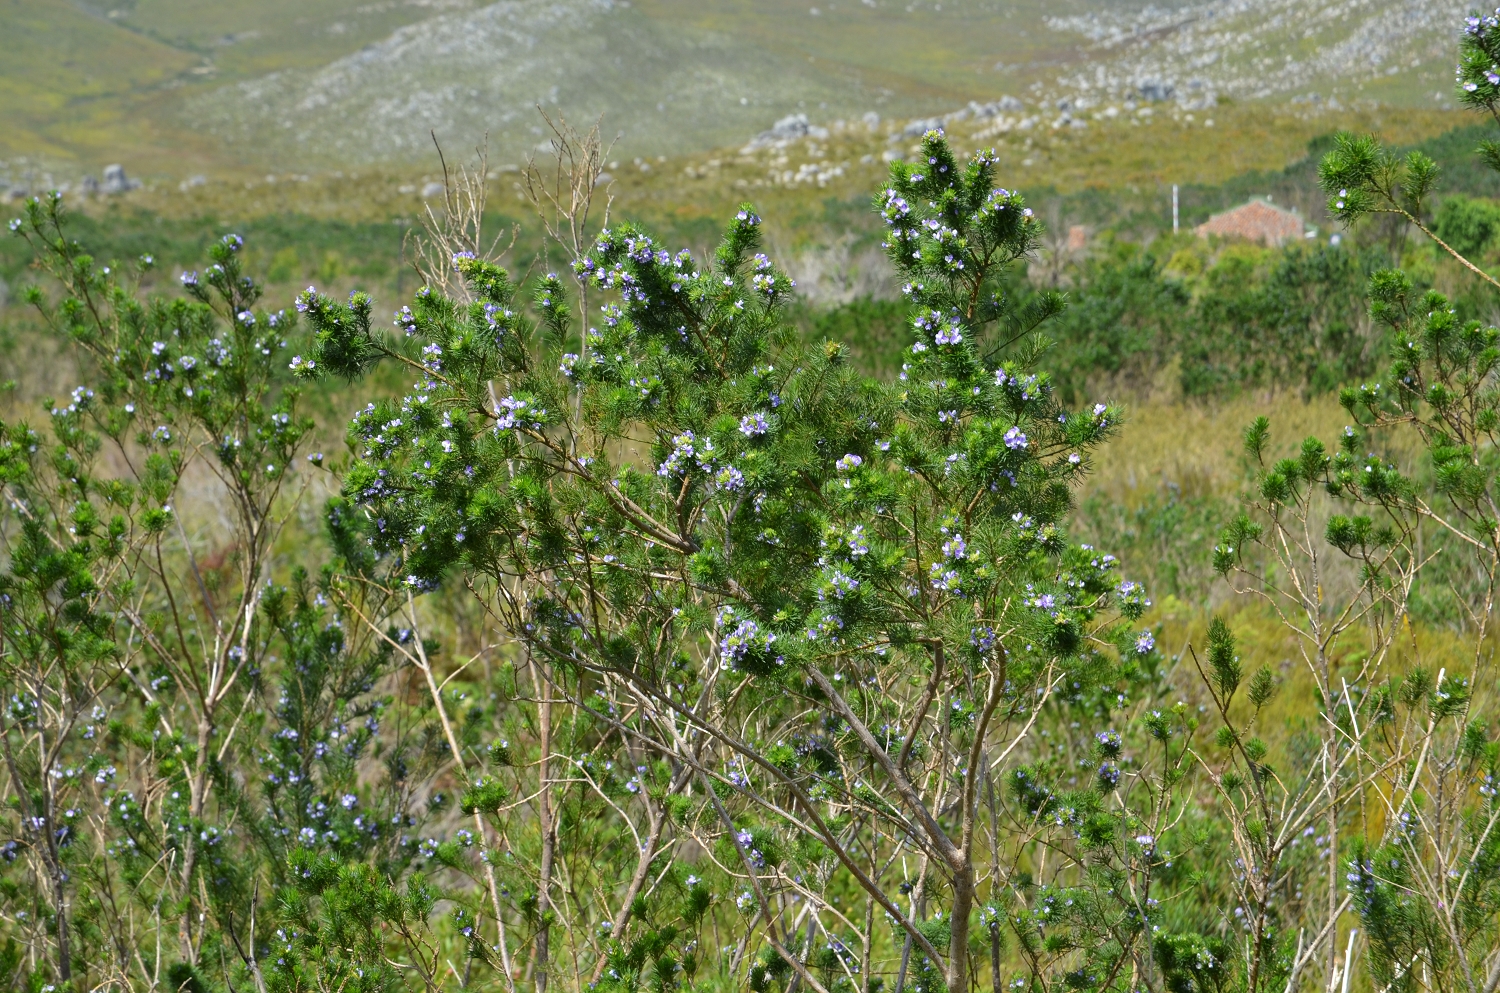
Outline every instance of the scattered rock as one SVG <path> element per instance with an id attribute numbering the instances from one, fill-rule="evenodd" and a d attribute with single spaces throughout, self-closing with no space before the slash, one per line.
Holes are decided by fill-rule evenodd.
<path id="1" fill-rule="evenodd" d="M 998 102 L 998 109 L 1003 112 L 1018 112 L 1024 109 L 1024 105 L 1021 100 L 1010 95 L 1003 95 Z"/>
<path id="2" fill-rule="evenodd" d="M 1451 50 L 1453 27 L 1473 6 L 1453 0 L 1389 0 L 1351 5 L 1343 0 L 1242 0 L 1232 3 L 1091 5 L 1097 9 L 1083 14 L 1044 18 L 1051 30 L 1081 35 L 1093 56 L 1055 81 L 1060 91 L 1049 95 L 1103 93 L 1115 98 L 1132 91 L 1149 102 L 1176 101 L 1181 111 L 1214 106 L 1214 90 L 1241 100 L 1304 92 L 1319 84 L 1360 83 L 1396 70 L 1416 69 L 1429 56 Z"/>
<path id="3" fill-rule="evenodd" d="M 768 147 L 784 147 L 794 141 L 805 138 L 824 139 L 830 134 L 827 128 L 811 125 L 805 114 L 798 113 L 785 116 L 774 123 L 771 129 L 762 132 L 752 138 L 743 151 L 747 154 Z"/>
<path id="4" fill-rule="evenodd" d="M 786 116 L 778 120 L 768 132 L 771 137 L 779 139 L 793 139 L 807 136 L 812 130 L 806 115 L 801 113 Z"/>
<path id="5" fill-rule="evenodd" d="M 421 198 L 428 199 L 444 194 L 446 189 L 443 183 L 436 182 L 428 182 L 423 185 L 420 194 Z"/>
<path id="6" fill-rule="evenodd" d="M 85 174 L 80 181 L 80 192 L 86 196 L 96 196 L 99 194 L 100 186 L 98 178 L 91 174 Z"/>
<path id="7" fill-rule="evenodd" d="M 1149 102 L 1161 102 L 1169 100 L 1175 95 L 1176 87 L 1171 83 L 1156 79 L 1143 79 L 1137 83 L 1136 90 L 1142 100 Z"/>
<path id="8" fill-rule="evenodd" d="M 920 119 L 915 119 L 909 122 L 895 138 L 895 140 L 919 138 L 928 131 L 939 129 L 943 126 L 943 119 L 936 117 Z"/>
<path id="9" fill-rule="evenodd" d="M 121 194 L 138 188 L 142 185 L 140 180 L 131 179 L 127 176 L 123 166 L 119 164 L 111 164 L 104 167 L 103 174 L 102 192 L 107 195 Z"/>

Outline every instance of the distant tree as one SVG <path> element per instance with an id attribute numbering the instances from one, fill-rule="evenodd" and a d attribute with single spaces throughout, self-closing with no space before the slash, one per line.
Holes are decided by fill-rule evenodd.
<path id="1" fill-rule="evenodd" d="M 1462 255 L 1478 257 L 1493 243 L 1496 234 L 1500 232 L 1500 207 L 1490 201 L 1455 195 L 1444 199 L 1435 216 L 1434 229 L 1437 236 Z"/>

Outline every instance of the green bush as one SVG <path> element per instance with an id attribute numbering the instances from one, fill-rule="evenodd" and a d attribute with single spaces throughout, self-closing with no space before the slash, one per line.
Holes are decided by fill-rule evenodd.
<path id="1" fill-rule="evenodd" d="M 1444 199 L 1435 216 L 1434 231 L 1457 252 L 1467 256 L 1479 257 L 1489 249 L 1500 230 L 1500 205 L 1490 200 L 1455 195 Z"/>

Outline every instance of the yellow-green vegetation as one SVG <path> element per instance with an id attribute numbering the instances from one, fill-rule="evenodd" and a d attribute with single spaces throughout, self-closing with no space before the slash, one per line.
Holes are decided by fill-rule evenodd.
<path id="1" fill-rule="evenodd" d="M 710 4 L 681 0 L 641 0 L 640 6 L 652 16 L 730 35 L 767 48 L 787 48 L 847 72 L 858 72 L 862 84 L 877 98 L 883 88 L 895 92 L 926 88 L 930 95 L 963 101 L 1006 86 L 1019 91 L 1045 61 L 1076 57 L 1070 37 L 1040 29 L 1041 18 L 1056 11 L 1056 5 L 1032 0 L 998 4 L 980 2 L 864 4 L 857 0 L 816 3 L 793 0 L 739 0 Z"/>
<path id="2" fill-rule="evenodd" d="M 189 54 L 120 28 L 117 24 L 62 0 L 6 0 L 0 7 L 0 34 L 6 41 L 5 67 L 0 76 L 0 156 L 23 155 L 66 160 L 81 156 L 94 161 L 122 149 L 136 155 L 150 154 L 150 167 L 165 168 L 173 157 L 165 146 L 181 137 L 174 132 L 164 133 L 150 111 L 166 87 L 189 71 L 197 60 Z"/>
<path id="3" fill-rule="evenodd" d="M 1470 388 L 1494 374 L 1493 281 L 1390 224 L 1331 224 L 1311 174 L 1335 127 L 1375 133 L 1393 147 L 1473 146 L 1453 112 L 1221 101 L 1194 111 L 1165 100 L 950 116 L 943 124 L 956 150 L 995 148 L 981 185 L 1024 191 L 1036 211 L 992 239 L 994 311 L 970 306 L 974 327 L 911 308 L 895 285 L 946 280 L 942 251 L 886 258 L 878 209 L 897 232 L 941 197 L 927 172 L 948 147 L 895 121 L 828 120 L 828 129 L 670 157 L 606 152 L 584 186 L 600 198 L 577 246 L 542 241 L 526 159 L 499 148 L 483 169 L 488 211 L 444 216 L 438 166 L 312 168 L 224 153 L 174 116 L 180 92 L 311 67 L 437 7 L 327 3 L 241 8 L 149 0 L 118 12 L 29 21 L 38 52 L 77 32 L 128 24 L 117 63 L 159 52 L 151 72 L 115 79 L 58 106 L 38 160 L 131 146 L 107 122 L 124 107 L 146 122 L 147 187 L 115 198 L 66 199 L 92 261 L 60 241 L 39 204 L 27 230 L 69 296 L 109 300 L 110 312 L 64 305 L 43 337 L 10 307 L 2 480 L 52 515 L 45 538 L 18 501 L 3 604 L 49 635 L 0 653 L 16 695 L 0 736 L 42 735 L 24 700 L 48 700 L 47 733 L 81 755 L 34 780 L 67 811 L 105 799 L 98 851 L 48 849 L 34 817 L 13 831 L 28 847 L 1 931 L 32 946 L 31 986 L 123 945 L 166 945 L 151 961 L 180 989 L 326 986 L 374 977 L 396 989 L 391 948 L 413 956 L 430 989 L 552 979 L 565 990 L 787 990 L 794 955 L 816 964 L 805 983 L 838 993 L 1012 983 L 1015 989 L 1270 993 L 1339 984 L 1339 941 L 1298 966 L 1301 927 L 1364 941 L 1353 993 L 1394 988 L 1382 924 L 1363 903 L 1335 904 L 1394 822 L 1391 782 L 1481 809 L 1500 760 L 1482 721 L 1462 722 L 1500 703 L 1481 675 L 1495 639 L 1475 625 L 1497 572 L 1476 435 L 1495 426 L 1494 396 Z M 641 0 L 649 16 L 776 43 L 765 16 L 800 18 L 794 53 L 871 72 L 861 85 L 958 103 L 986 48 L 973 7 L 898 45 L 892 7 L 858 24 L 789 4 L 696 6 Z M 967 787 L 990 833 L 966 852 L 978 889 L 897 862 L 919 849 L 876 760 L 935 706 L 944 717 L 910 754 L 940 820 L 951 780 Z M 1317 223 L 1319 236 L 1281 248 L 1195 237 L 1194 220 L 1270 187 Z M 127 679 L 86 648 L 62 657 L 111 709 L 107 737 L 38 673 L 54 644 L 91 645 L 93 589 L 126 639 Z M 1484 269 L 1500 261 L 1500 209 L 1463 176 L 1464 196 L 1413 210 Z M 650 709 L 735 680 L 717 742 L 749 735 L 710 757 L 678 734 L 652 740 Z M 828 853 L 846 842 L 806 826 L 830 810 L 866 837 L 893 902 L 878 905 Z M 63 614 L 27 564 L 101 533 L 103 514 L 118 514 L 130 583 L 113 585 L 103 537 L 66 559 Z M 984 327 L 1056 310 L 1056 290 L 1070 305 L 999 359 L 980 348 Z M 1395 343 L 1407 377 L 1436 376 L 1438 392 L 1335 393 L 1383 377 Z M 759 879 L 824 927 L 785 926 L 779 952 Z M 883 745 L 851 745 L 840 693 L 882 720 Z M 149 252 L 144 291 L 197 302 L 137 308 L 120 273 Z M 976 716 L 986 695 L 1003 703 L 994 783 Z M 127 914 L 79 887 L 78 879 L 152 894 Z M 751 796 L 750 783 L 811 790 L 790 813 Z M 73 899 L 79 934 L 24 924 Z M 689 284 L 696 332 L 659 308 Z M 857 756 L 859 785 L 846 789 L 824 752 Z M 1185 231 L 1170 234 L 1165 191 L 1183 186 Z M 28 457 L 38 420 L 58 439 L 50 459 Z M 1084 547 L 1068 550 L 1037 522 L 1067 521 Z M 1416 740 L 1459 756 L 1424 772 Z M 13 301 L 34 277 L 6 250 Z M 87 145 L 69 139 L 69 116 L 101 122 Z M 923 924 L 907 932 L 878 924 L 893 907 Z M 1274 887 L 1230 865 L 1279 864 Z M 209 762 L 222 727 L 248 743 Z M 1005 58 L 1038 57 L 1034 39 L 1015 35 Z M 780 314 L 792 288 L 780 259 L 810 300 Z M 232 848 L 246 875 L 207 867 Z M 233 671 L 220 696 L 188 690 Z M 885 614 L 856 610 L 878 588 Z M 1425 950 L 1446 985 L 1457 969 Z M 293 298 L 306 324 L 283 332 Z M 569 284 L 570 262 L 598 277 Z"/>
<path id="4" fill-rule="evenodd" d="M 351 0 L 242 4 L 179 2 L 70 3 L 65 0 L 6 0 L 0 7 L 0 33 L 9 45 L 0 79 L 0 158 L 23 157 L 44 167 L 55 163 L 60 177 L 122 161 L 136 174 L 182 176 L 212 170 L 234 171 L 242 163 L 229 156 L 209 137 L 185 125 L 180 116 L 180 98 L 230 79 L 323 62 L 387 34 L 396 27 L 431 14 L 432 3 L 359 4 Z"/>
<path id="5" fill-rule="evenodd" d="M 98 4 L 99 9 L 109 8 L 106 15 L 127 29 L 148 36 L 179 49 L 197 54 L 207 71 L 199 73 L 209 85 L 256 76 L 270 72 L 316 66 L 359 49 L 402 26 L 443 11 L 462 10 L 476 5 L 469 0 L 428 0 L 364 3 L 354 0 L 257 0 L 253 3 L 228 4 L 202 0 L 128 0 L 120 5 Z"/>
<path id="6" fill-rule="evenodd" d="M 1147 108 L 1152 114 L 1126 113 L 1089 120 L 1086 128 L 1053 128 L 1047 121 L 1018 126 L 1031 115 L 949 121 L 945 126 L 958 148 L 994 147 L 1006 182 L 1023 191 L 1158 190 L 1173 183 L 1213 185 L 1251 171 L 1275 171 L 1306 157 L 1308 141 L 1342 127 L 1376 133 L 1397 146 L 1416 144 L 1469 121 L 1455 112 L 1379 107 L 1340 113 L 1303 111 L 1260 104 L 1228 105 L 1196 113 Z M 833 128 L 827 138 L 806 138 L 750 149 L 749 145 L 684 156 L 613 160 L 608 168 L 614 214 L 651 221 L 714 219 L 740 200 L 754 200 L 775 227 L 793 231 L 824 218 L 829 200 L 861 200 L 886 171 L 891 156 L 912 156 L 918 135 L 893 141 L 885 127 L 849 122 Z M 281 174 L 244 169 L 186 188 L 162 180 L 130 196 L 130 202 L 161 216 L 244 218 L 291 213 L 353 221 L 417 216 L 423 208 L 422 187 L 443 180 L 434 155 L 430 168 L 421 172 L 363 169 Z M 529 214 L 519 175 L 526 161 L 499 162 L 490 157 L 492 205 L 513 217 Z M 470 161 L 471 144 L 445 147 L 451 161 Z"/>

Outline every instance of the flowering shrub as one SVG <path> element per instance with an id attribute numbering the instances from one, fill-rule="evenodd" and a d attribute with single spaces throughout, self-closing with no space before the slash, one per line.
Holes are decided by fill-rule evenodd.
<path id="1" fill-rule="evenodd" d="M 285 366 L 294 317 L 255 308 L 260 289 L 241 269 L 242 239 L 231 234 L 212 247 L 206 270 L 182 274 L 183 297 L 141 300 L 134 283 L 153 266 L 149 255 L 130 267 L 98 263 L 67 237 L 60 197 L 31 201 L 14 230 L 29 240 L 63 291 L 54 304 L 35 289 L 30 297 L 55 333 L 76 343 L 91 382 L 50 407 L 48 428 L 0 424 L 8 521 L 16 526 L 0 588 L 4 617 L 3 672 L 10 706 L 0 730 L 19 816 L 7 848 L 10 936 L 32 945 L 31 983 L 131 982 L 133 950 L 160 942 L 147 976 L 196 983 L 199 965 L 217 955 L 264 983 L 269 917 L 263 893 L 286 883 L 293 853 L 317 845 L 354 857 L 406 860 L 389 823 L 400 809 L 358 811 L 336 798 L 358 788 L 356 770 L 379 729 L 373 682 L 389 668 L 389 653 L 359 629 L 349 635 L 305 571 L 272 577 L 272 550 L 306 482 L 304 449 L 313 422 L 297 413 L 299 395 Z"/>
<path id="2" fill-rule="evenodd" d="M 999 289 L 1000 276 L 1035 246 L 1039 226 L 1019 194 L 993 188 L 993 159 L 981 152 L 961 164 L 938 131 L 924 137 L 927 165 L 898 164 L 877 203 L 889 225 L 888 248 L 912 302 L 912 356 L 891 388 L 859 379 L 836 344 L 807 349 L 788 334 L 778 311 L 791 283 L 758 248 L 760 218 L 743 206 L 711 259 L 668 250 L 631 224 L 604 229 L 573 265 L 580 282 L 605 298 L 597 316 L 571 313 L 559 278 L 541 280 L 530 319 L 508 274 L 480 258 L 454 257 L 477 300 L 466 308 L 424 291 L 398 317 L 402 338 L 379 334 L 364 303 L 303 297 L 317 346 L 298 374 L 357 376 L 379 359 L 403 363 L 418 377 L 411 394 L 360 412 L 353 425 L 359 457 L 346 475 L 345 497 L 361 511 L 386 583 L 423 591 L 462 575 L 531 665 L 536 687 L 591 725 L 574 749 L 640 751 L 630 781 L 637 836 L 661 837 L 662 807 L 679 812 L 666 852 L 692 841 L 713 852 L 749 928 L 774 956 L 750 972 L 752 987 L 788 972 L 819 990 L 880 968 L 874 913 L 894 927 L 900 975 L 964 987 L 982 874 L 1002 871 L 980 844 L 981 804 L 1032 749 L 1022 746 L 1053 699 L 1097 697 L 1099 683 L 1139 680 L 1156 659 L 1152 637 L 1131 626 L 1148 604 L 1109 555 L 1067 545 L 1062 526 L 1071 487 L 1119 417 L 1106 403 L 1068 411 L 1034 363 L 1033 333 L 1047 311 L 1015 312 Z M 867 922 L 819 976 L 808 953 L 822 914 Z M 644 964 L 623 944 L 600 955 L 596 981 L 635 984 Z M 1096 831 L 1096 847 L 1117 836 L 1121 871 L 1149 873 L 1150 855 L 1125 843 L 1129 818 Z M 602 907 L 610 941 L 620 943 L 641 911 L 630 888 L 618 905 Z M 790 894 L 813 902 L 806 935 L 793 934 L 778 908 Z M 1067 816 L 1031 809 L 1041 831 L 1077 835 L 1073 810 Z M 921 862 L 903 872 L 912 900 L 889 873 L 904 854 Z M 1005 857 L 1015 860 L 1041 842 L 1027 836 Z M 1072 803 L 1098 809 L 1104 797 L 1085 791 Z M 852 903 L 819 895 L 849 885 Z M 1127 951 L 1101 948 L 1106 970 Z M 660 852 L 646 845 L 635 879 Z"/>

